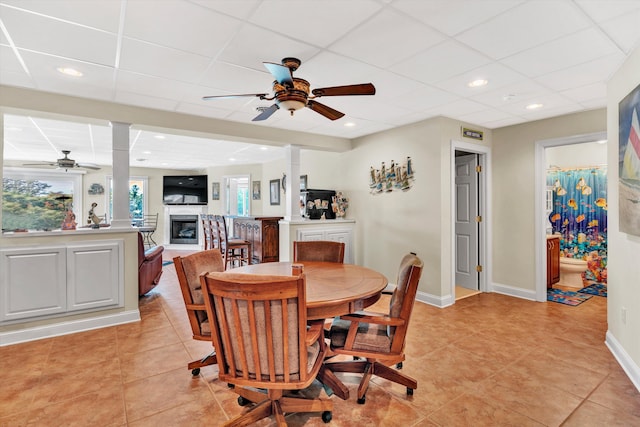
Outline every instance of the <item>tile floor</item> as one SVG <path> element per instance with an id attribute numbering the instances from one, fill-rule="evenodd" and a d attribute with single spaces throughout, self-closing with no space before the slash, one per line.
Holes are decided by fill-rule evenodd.
<path id="1" fill-rule="evenodd" d="M 577 307 L 551 303 L 537 303 L 495 294 L 480 294 L 460 300 L 452 307 L 440 309 L 416 302 L 407 344 L 404 372 L 419 380 L 414 396 L 406 396 L 404 387 L 374 378 L 364 405 L 357 405 L 354 397 L 358 381 L 356 374 L 338 374 L 351 390 L 351 400 L 343 401 L 334 396 L 333 426 L 640 426 L 640 395 L 604 345 L 606 326 L 606 299 L 597 296 Z M 216 426 L 244 410 L 236 404 L 236 395 L 217 379 L 217 366 L 204 367 L 198 377 L 193 378 L 186 367 L 187 362 L 208 353 L 211 345 L 192 340 L 173 265 L 165 267 L 161 284 L 140 302 L 141 322 L 0 348 L 0 426 Z M 292 414 L 287 417 L 290 426 L 324 426 L 318 414 Z M 165 259 L 171 259 L 176 251 L 165 251 Z M 264 420 L 258 425 L 271 425 L 272 421 Z"/>

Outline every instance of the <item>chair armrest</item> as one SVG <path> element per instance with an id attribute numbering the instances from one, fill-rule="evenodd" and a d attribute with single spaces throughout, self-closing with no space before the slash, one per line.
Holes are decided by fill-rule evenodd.
<path id="1" fill-rule="evenodd" d="M 405 322 L 403 319 L 390 317 L 386 315 L 378 313 L 371 313 L 361 312 L 347 315 L 340 316 L 341 319 L 353 322 L 359 322 L 377 324 L 395 326 L 399 326 L 404 324 Z"/>
<path id="2" fill-rule="evenodd" d="M 305 342 L 306 345 L 309 346 L 320 339 L 320 337 L 324 337 L 324 320 L 319 320 L 315 321 L 309 321 L 308 324 Z"/>
<path id="3" fill-rule="evenodd" d="M 149 249 L 145 251 L 144 256 L 146 260 L 151 260 L 157 257 L 161 256 L 164 250 L 164 246 L 156 246 L 154 247 Z"/>

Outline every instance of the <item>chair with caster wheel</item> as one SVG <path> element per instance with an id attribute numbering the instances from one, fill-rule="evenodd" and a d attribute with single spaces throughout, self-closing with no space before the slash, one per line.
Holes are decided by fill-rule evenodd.
<path id="1" fill-rule="evenodd" d="M 173 258 L 175 268 L 193 335 L 193 339 L 211 342 L 211 332 L 201 287 L 200 275 L 212 271 L 224 271 L 224 263 L 219 249 L 211 249 L 184 256 L 178 256 Z M 187 367 L 191 370 L 194 377 L 200 373 L 200 368 L 217 363 L 215 350 L 201 359 L 190 362 Z"/>
<path id="2" fill-rule="evenodd" d="M 342 316 L 334 320 L 329 333 L 331 350 L 336 354 L 354 356 L 365 360 L 334 362 L 326 361 L 325 368 L 333 372 L 363 373 L 357 392 L 357 401 L 361 404 L 365 403 L 366 395 L 371 375 L 375 375 L 407 387 L 407 395 L 413 395 L 413 390 L 417 388 L 416 380 L 390 367 L 395 364 L 398 368 L 402 368 L 402 362 L 405 358 L 404 349 L 407 330 L 423 266 L 423 263 L 415 254 L 411 253 L 404 256 L 400 265 L 396 287 L 390 301 L 390 308 L 388 314 L 360 312 Z"/>
<path id="3" fill-rule="evenodd" d="M 219 380 L 235 385 L 233 391 L 239 395 L 238 402 L 241 406 L 250 405 L 248 409 L 224 425 L 231 426 L 249 425 L 272 415 L 278 426 L 286 426 L 284 414 L 294 412 L 320 412 L 324 423 L 331 421 L 333 404 L 329 399 L 307 399 L 296 396 L 293 392 L 309 387 L 322 368 L 327 349 L 322 332 L 323 320 L 307 323 L 305 276 L 300 265 L 294 265 L 292 276 L 277 276 L 234 273 L 230 271 L 223 273 L 209 273 L 201 277 L 202 285 L 208 316 L 211 321 L 212 339 L 218 352 Z"/>

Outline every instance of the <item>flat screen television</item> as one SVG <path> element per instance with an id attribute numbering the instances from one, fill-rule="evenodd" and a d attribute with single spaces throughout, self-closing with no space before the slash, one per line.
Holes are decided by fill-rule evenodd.
<path id="1" fill-rule="evenodd" d="M 206 205 L 208 202 L 208 179 L 207 175 L 191 175 L 187 176 L 163 176 L 163 203 L 169 205 Z"/>

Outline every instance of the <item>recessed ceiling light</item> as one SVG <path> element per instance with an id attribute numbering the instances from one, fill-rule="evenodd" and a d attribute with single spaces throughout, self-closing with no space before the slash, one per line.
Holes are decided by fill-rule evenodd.
<path id="1" fill-rule="evenodd" d="M 488 84 L 488 80 L 484 79 L 478 79 L 468 83 L 468 87 L 473 88 L 480 87 L 484 86 Z"/>
<path id="2" fill-rule="evenodd" d="M 170 163 L 164 162 L 160 164 L 163 166 L 166 166 Z"/>
<path id="3" fill-rule="evenodd" d="M 167 138 L 163 135 L 155 135 L 154 138 L 159 139 L 164 139 Z"/>
<path id="4" fill-rule="evenodd" d="M 74 77 L 79 77 L 83 76 L 83 73 L 73 68 L 67 67 L 59 67 L 58 66 L 57 71 L 63 74 Z"/>
<path id="5" fill-rule="evenodd" d="M 143 154 L 151 154 L 151 151 L 143 151 Z"/>
<path id="6" fill-rule="evenodd" d="M 269 149 L 267 148 L 269 147 L 263 146 L 261 147 L 260 148 L 260 149 L 265 151 Z"/>
<path id="7" fill-rule="evenodd" d="M 346 127 L 355 127 L 356 125 L 355 123 L 351 122 L 347 122 L 343 125 Z"/>
<path id="8" fill-rule="evenodd" d="M 538 103 L 534 103 L 526 106 L 526 109 L 531 110 L 533 110 L 538 109 L 543 107 L 543 104 Z"/>
<path id="9" fill-rule="evenodd" d="M 510 101 L 514 99 L 515 99 L 516 95 L 514 94 L 506 94 L 502 96 L 503 101 Z"/>
<path id="10" fill-rule="evenodd" d="M 596 143 L 601 144 L 606 144 L 607 142 L 606 138 L 605 140 L 600 140 L 596 141 Z"/>
<path id="11" fill-rule="evenodd" d="M 237 158 L 230 158 L 228 160 L 232 162 L 237 160 L 235 159 Z"/>

